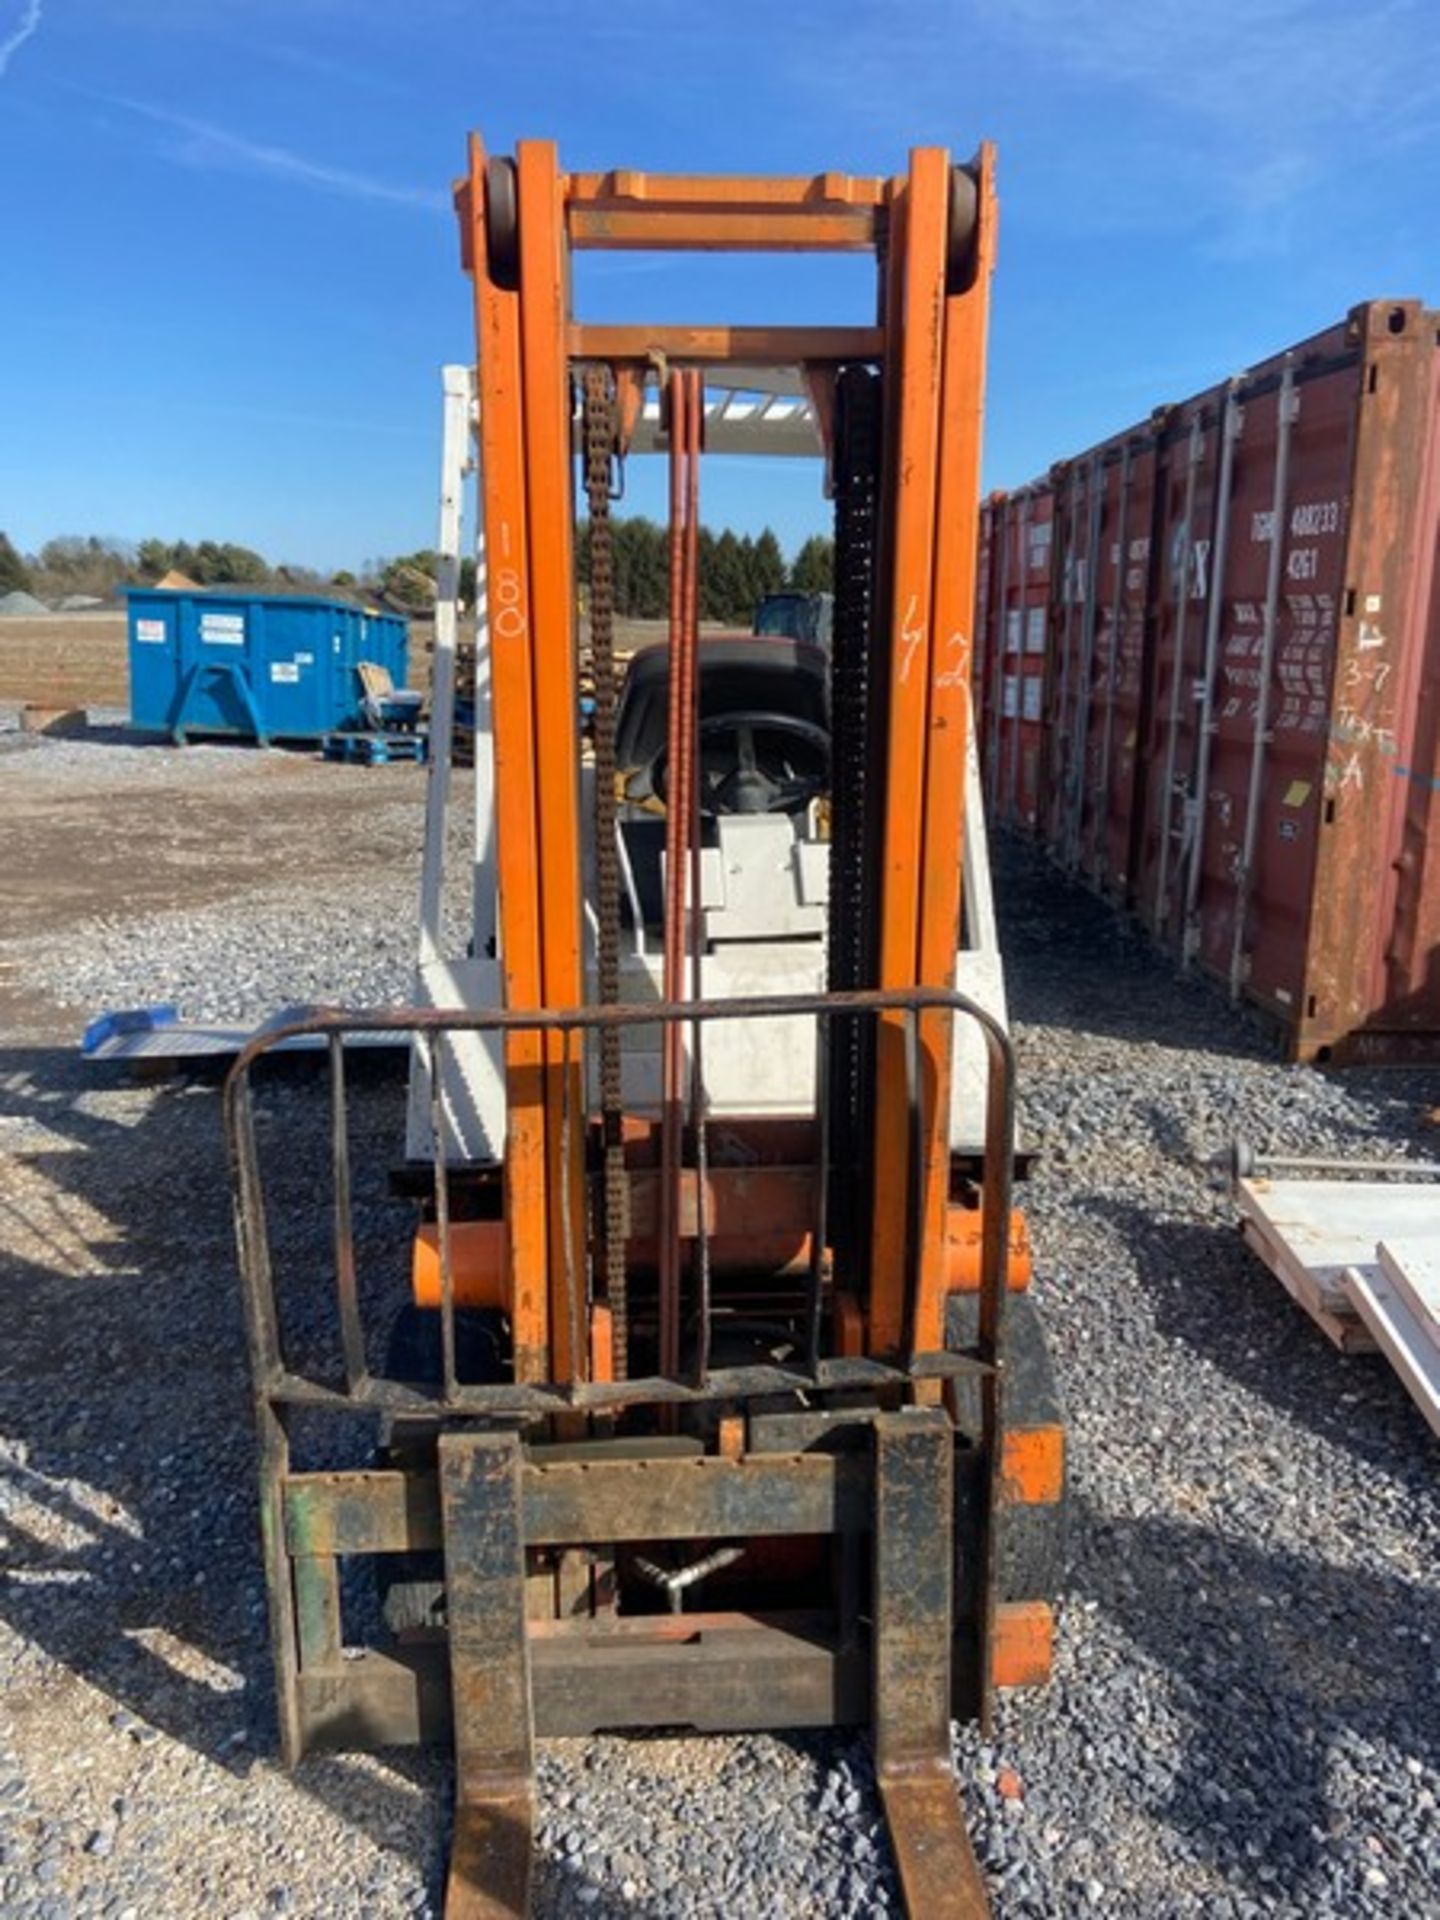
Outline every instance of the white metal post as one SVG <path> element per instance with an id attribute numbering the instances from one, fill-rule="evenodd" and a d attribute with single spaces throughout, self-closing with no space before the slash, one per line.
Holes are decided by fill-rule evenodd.
<path id="1" fill-rule="evenodd" d="M 470 421 L 472 379 L 468 369 L 450 364 L 442 369 L 443 411 L 437 581 L 430 709 L 429 762 L 420 910 L 419 963 L 422 968 L 443 958 L 443 902 L 446 837 L 445 818 L 449 798 L 455 706 L 455 656 L 458 615 L 462 495 Z"/>
<path id="2" fill-rule="evenodd" d="M 473 375 L 466 371 L 470 386 L 470 417 L 475 430 L 473 462 L 477 484 L 474 547 L 475 569 L 475 623 L 473 701 L 473 825 L 472 954 L 480 958 L 494 953 L 498 938 L 498 912 L 495 831 L 495 786 L 490 631 L 488 621 L 488 592 L 484 516 L 479 506 L 480 459 L 478 425 L 478 406 Z"/>

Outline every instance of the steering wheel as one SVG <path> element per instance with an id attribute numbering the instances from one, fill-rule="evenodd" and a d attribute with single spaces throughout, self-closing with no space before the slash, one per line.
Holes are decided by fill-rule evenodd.
<path id="1" fill-rule="evenodd" d="M 780 711 L 738 710 L 703 719 L 699 728 L 700 762 L 700 809 L 703 814 L 799 813 L 829 785 L 830 739 L 824 727 Z M 724 771 L 705 765 L 705 744 L 722 739 L 734 741 L 731 763 Z M 667 805 L 668 746 L 660 750 L 651 768 L 651 789 Z M 757 748 L 757 735 L 781 737 L 766 751 Z"/>

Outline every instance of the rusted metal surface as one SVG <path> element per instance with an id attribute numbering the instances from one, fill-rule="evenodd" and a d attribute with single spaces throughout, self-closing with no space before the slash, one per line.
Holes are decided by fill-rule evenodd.
<path id="1" fill-rule="evenodd" d="M 864 1463 L 820 1453 L 733 1459 L 698 1453 L 667 1459 L 648 1452 L 625 1460 L 584 1450 L 580 1459 L 526 1463 L 519 1471 L 518 1497 L 526 1542 L 531 1545 L 570 1545 L 593 1539 L 638 1542 L 751 1533 L 814 1534 L 861 1528 L 868 1520 Z M 442 1509 L 436 1476 L 419 1471 L 378 1470 L 350 1473 L 289 1475 L 283 1491 L 287 1549 L 298 1556 L 425 1552 L 442 1545 Z"/>
<path id="2" fill-rule="evenodd" d="M 895 1531 L 900 1509 L 866 1443 L 874 1415 L 853 1403 L 915 1400 L 942 1381 L 975 1382 L 983 1415 L 982 1494 L 967 1508 L 981 1584 L 994 1584 L 996 1538 L 982 1516 L 998 1500 L 1006 1445 L 999 1385 L 1013 1156 L 1013 1062 L 1002 1027 L 966 997 L 941 988 L 550 1010 L 314 1012 L 254 1038 L 239 1057 L 224 1096 L 261 1450 L 261 1507 L 284 1756 L 293 1764 L 311 1746 L 385 1743 L 458 1731 L 459 1772 L 450 1910 L 489 1914 L 522 1912 L 532 1824 L 527 1752 L 536 1732 L 662 1722 L 720 1728 L 829 1725 L 861 1719 L 873 1700 L 858 1586 L 858 1544 L 884 1507 L 887 1580 L 897 1591 L 899 1650 L 886 1669 L 902 1721 L 922 1672 L 950 1687 L 951 1609 L 945 1602 L 943 1646 L 928 1643 L 933 1610 L 911 1619 L 916 1565 L 938 1557 L 948 1595 L 955 1427 L 940 1410 L 897 1415 L 897 1474 L 916 1445 L 928 1461 L 909 1510 L 938 1500 L 920 1541 Z M 476 1384 L 458 1376 L 447 1179 L 437 1177 L 435 1239 L 441 1267 L 442 1381 L 423 1387 L 356 1370 L 365 1346 L 359 1308 L 369 1298 L 349 1224 L 349 1138 L 342 1119 L 331 1128 L 339 1356 L 288 1357 L 278 1313 L 249 1085 L 254 1063 L 293 1030 L 339 1042 L 347 1031 L 408 1031 L 438 1054 L 455 1030 L 550 1036 L 563 1069 L 575 1035 L 656 1022 L 710 1023 L 796 1013 L 855 1020 L 894 1014 L 910 1029 L 925 1006 L 978 1021 L 990 1056 L 976 1338 L 931 1346 L 916 1321 L 913 1256 L 905 1282 L 907 1340 L 893 1362 L 803 1352 L 784 1364 L 713 1368 L 702 1381 L 678 1376 Z M 819 1536 L 835 1541 L 836 1615 L 826 1629 L 775 1621 L 700 1630 L 697 1638 L 538 1645 L 526 1624 L 526 1551 L 615 1551 L 615 1542 L 804 1542 Z M 674 1452 L 682 1437 L 654 1440 L 657 1458 L 620 1460 L 592 1442 L 577 1460 L 522 1451 L 512 1432 L 453 1431 L 447 1423 L 477 1414 L 512 1424 L 548 1414 L 561 1434 L 577 1413 L 713 1406 L 728 1411 L 777 1393 L 824 1408 L 831 1396 L 851 1398 L 849 1442 L 802 1453 Z M 434 1552 L 444 1551 L 450 1644 L 363 1654 L 342 1647 L 337 1564 L 343 1554 Z M 424 1413 L 441 1429 L 439 1471 L 294 1475 L 286 1427 L 295 1409 Z M 933 1911 L 937 1885 L 968 1886 L 968 1856 L 949 1777 L 943 1802 L 926 1773 L 887 1773 L 886 1801 L 916 1913 Z M 984 1701 L 997 1672 L 1037 1672 L 1034 1634 L 1025 1660 L 1004 1665 L 1004 1624 L 984 1590 L 957 1643 L 972 1694 Z M 330 1087 L 343 1101 L 343 1063 Z M 834 1346 L 847 1345 L 837 1308 Z"/>
<path id="3" fill-rule="evenodd" d="M 1359 305 L 1342 322 L 1078 456 L 1026 493 L 1034 513 L 1045 500 L 1056 527 L 1049 603 L 1044 751 L 1034 830 L 1076 873 L 1136 916 L 1166 947 L 1263 1009 L 1282 1027 L 1295 1057 L 1383 1062 L 1440 1058 L 1440 585 L 1435 574 L 1440 505 L 1440 404 L 1435 315 L 1411 300 Z M 1020 498 L 990 503 L 978 620 L 988 644 L 977 686 L 993 704 L 1000 572 Z M 983 728 L 996 816 L 1030 828 L 1029 806 L 1009 802 L 1010 741 Z"/>
<path id="4" fill-rule="evenodd" d="M 565 181 L 569 238 L 573 247 L 707 250 L 870 251 L 882 241 L 885 229 L 885 181 L 834 174 L 789 179 L 658 175 L 618 168 L 606 174 L 570 174 Z"/>
<path id="5" fill-rule="evenodd" d="M 783 367 L 870 361 L 884 357 L 885 337 L 880 328 L 762 326 L 758 327 L 638 325 L 579 324 L 569 327 L 570 356 L 578 361 L 637 362 L 649 366 L 658 354 L 669 360 L 717 366 Z"/>
<path id="6" fill-rule="evenodd" d="M 595 707 L 592 735 L 594 760 L 594 842 L 597 998 L 602 1005 L 620 1000 L 620 874 L 616 785 L 616 733 L 618 690 L 614 644 L 614 583 L 611 488 L 619 435 L 615 381 L 607 368 L 593 367 L 586 371 L 584 387 L 585 486 L 589 527 L 590 591 L 590 661 Z M 611 1322 L 613 1372 L 621 1379 L 628 1373 L 628 1322 L 621 1047 L 619 1031 L 610 1028 L 599 1035 L 599 1080 L 602 1165 L 602 1193 L 597 1235 Z"/>
<path id="7" fill-rule="evenodd" d="M 877 1417 L 874 1424 L 873 1644 L 875 1769 L 908 1911 L 913 1915 L 942 1915 L 964 1920 L 989 1914 L 988 1900 L 962 1816 L 950 1761 L 953 1465 L 953 1437 L 948 1419 L 938 1411 L 916 1410 Z"/>
<path id="8" fill-rule="evenodd" d="M 525 1565 L 521 1510 L 519 1440 L 509 1434 L 446 1434 L 439 1443 L 439 1476 L 445 1560 L 453 1724 L 457 1774 L 455 1825 L 446 1895 L 449 1920 L 494 1920 L 528 1913 L 534 1814 L 531 1684 L 524 1598 Z"/>
<path id="9" fill-rule="evenodd" d="M 1045 699 L 1055 498 L 1048 486 L 993 496 L 983 508 L 977 610 L 977 736 L 986 743 L 985 761 L 988 815 L 1033 833 L 1038 826 L 1042 787 L 1043 708 Z"/>
<path id="10" fill-rule="evenodd" d="M 861 1724 L 869 1714 L 870 1683 L 864 1646 L 845 1644 L 829 1616 L 705 1614 L 620 1619 L 570 1640 L 551 1635 L 555 1623 L 529 1623 L 534 1728 L 538 1738 L 576 1737 L 600 1731 L 668 1725 L 719 1733 L 765 1728 L 797 1729 Z M 384 1652 L 368 1650 L 336 1667 L 303 1673 L 299 1691 L 306 1750 L 407 1746 L 448 1740 L 453 1724 L 444 1645 L 419 1643 Z"/>
<path id="11" fill-rule="evenodd" d="M 920 1010 L 931 1009 L 974 1019 L 981 1027 L 990 1061 L 981 1199 L 980 1290 L 982 1297 L 1003 1292 L 1009 1269 L 1010 1201 L 1014 1124 L 1013 1060 L 1008 1038 L 995 1018 L 963 995 L 941 988 L 896 989 L 854 993 L 769 996 L 726 1001 L 688 1001 L 536 1011 L 411 1009 L 347 1013 L 320 1010 L 259 1034 L 242 1050 L 227 1082 L 225 1103 L 233 1166 L 244 1280 L 271 1332 L 262 1358 L 256 1349 L 257 1372 L 277 1395 L 318 1405 L 343 1397 L 315 1376 L 308 1392 L 283 1367 L 274 1323 L 274 1291 L 251 1113 L 250 1074 L 256 1060 L 293 1033 L 315 1033 L 331 1038 L 349 1031 L 415 1033 L 429 1048 L 442 1048 L 447 1033 L 497 1031 L 510 1036 L 560 1038 L 559 1059 L 569 1055 L 568 1035 L 656 1023 L 666 1027 L 801 1014 L 828 1021 L 857 1015 L 896 1016 L 911 1026 Z M 465 1388 L 453 1379 L 454 1273 L 443 1153 L 437 1153 L 434 1201 L 441 1280 L 441 1315 L 447 1361 L 446 1405 L 531 1410 L 542 1406 L 618 1404 L 645 1398 L 644 1388 L 629 1392 L 627 1383 L 517 1380 L 512 1388 Z M 897 1371 L 915 1377 L 916 1362 L 926 1357 L 940 1368 L 952 1358 L 940 1351 L 936 1327 L 922 1343 L 902 1339 Z M 901 1329 L 912 1328 L 920 1249 L 913 1229 L 905 1235 L 911 1253 L 901 1267 L 903 1302 L 913 1303 Z M 337 1271 L 343 1304 L 353 1281 L 343 1245 L 346 1210 L 337 1208 Z M 348 1181 L 343 1126 L 334 1131 L 334 1171 Z M 682 1387 L 677 1365 L 665 1370 L 658 1398 L 669 1398 Z M 368 1379 L 351 1385 L 356 1400 L 389 1390 Z M 432 1118 L 438 1144 L 443 1135 L 438 1097 Z M 823 1186 L 827 1170 L 821 1165 L 815 1177 Z M 781 1370 L 804 1379 L 804 1370 Z"/>

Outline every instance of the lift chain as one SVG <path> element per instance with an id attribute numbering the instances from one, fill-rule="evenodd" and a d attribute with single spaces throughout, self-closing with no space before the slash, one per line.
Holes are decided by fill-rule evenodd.
<path id="1" fill-rule="evenodd" d="M 613 374 L 607 366 L 589 366 L 585 370 L 583 428 L 589 547 L 589 662 L 594 698 L 593 740 L 595 793 L 594 840 L 597 919 L 597 991 L 601 1005 L 616 1004 L 620 997 L 620 915 L 621 881 L 617 843 L 616 742 L 617 693 L 614 648 L 614 589 L 611 505 L 612 468 L 618 432 Z M 600 1032 L 600 1096 L 603 1163 L 602 1235 L 606 1296 L 612 1318 L 613 1362 L 616 1380 L 628 1377 L 628 1322 L 626 1280 L 627 1187 L 624 1162 L 621 1034 L 608 1027 Z"/>
<path id="2" fill-rule="evenodd" d="M 882 392 L 880 376 L 862 365 L 842 369 L 837 380 L 834 470 L 835 558 L 831 691 L 832 761 L 837 776 L 832 784 L 827 986 L 832 993 L 860 990 L 876 985 L 879 851 L 877 832 L 884 786 L 883 666 L 876 617 Z M 872 1143 L 866 1136 L 874 1042 L 873 1023 L 856 1017 L 830 1022 L 828 1075 L 831 1161 L 830 1222 L 839 1266 L 858 1276 L 869 1225 L 859 1215 Z"/>

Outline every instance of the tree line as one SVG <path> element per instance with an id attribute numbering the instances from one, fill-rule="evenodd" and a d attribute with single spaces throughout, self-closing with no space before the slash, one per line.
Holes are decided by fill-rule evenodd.
<path id="1" fill-rule="evenodd" d="M 727 528 L 718 533 L 702 525 L 697 536 L 699 615 L 705 621 L 748 628 L 756 605 L 765 595 L 789 587 L 810 591 L 830 591 L 833 572 L 833 542 L 824 536 L 812 536 L 802 546 L 788 566 L 775 533 L 767 526 L 757 536 L 737 535 Z M 622 618 L 663 618 L 669 603 L 669 530 L 642 515 L 612 519 L 611 532 L 615 610 Z M 590 525 L 582 521 L 577 542 L 577 570 L 582 587 L 588 588 L 590 569 Z"/>
<path id="2" fill-rule="evenodd" d="M 173 570 L 202 586 L 229 585 L 320 591 L 340 579 L 303 566 L 274 566 L 253 549 L 231 542 L 148 539 L 132 542 L 92 535 L 63 535 L 47 541 L 37 554 L 21 555 L 6 534 L 0 531 L 0 593 L 19 589 L 45 599 L 72 594 L 110 598 L 119 586 L 151 584 Z"/>
<path id="3" fill-rule="evenodd" d="M 147 539 L 135 543 L 91 535 L 60 536 L 45 543 L 36 555 L 22 555 L 0 530 L 0 595 L 18 589 L 51 601 L 74 593 L 109 600 L 120 586 L 150 584 L 173 571 L 203 586 L 227 585 L 284 592 L 377 594 L 406 611 L 423 612 L 434 603 L 439 559 L 433 550 L 367 560 L 357 571 L 322 572 L 299 565 L 274 565 L 254 549 L 230 542 Z M 700 617 L 709 622 L 748 627 L 756 604 L 766 594 L 788 587 L 811 591 L 831 590 L 834 542 L 819 534 L 806 540 L 788 566 L 775 533 L 768 526 L 755 536 L 701 527 L 698 538 Z M 669 545 L 667 529 L 641 515 L 611 521 L 616 613 L 625 618 L 661 618 L 668 611 Z M 581 522 L 576 560 L 578 586 L 589 591 L 589 522 Z M 461 562 L 461 601 L 474 605 L 475 562 Z"/>

